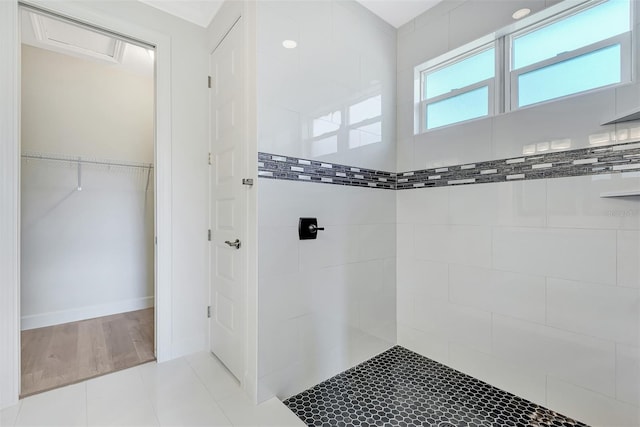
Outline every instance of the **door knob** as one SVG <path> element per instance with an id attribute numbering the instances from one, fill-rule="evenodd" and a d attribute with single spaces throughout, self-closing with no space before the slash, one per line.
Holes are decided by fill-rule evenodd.
<path id="1" fill-rule="evenodd" d="M 241 243 L 238 238 L 236 240 L 232 242 L 227 240 L 228 241 L 225 241 L 226 244 L 237 249 L 239 249 L 241 245 Z"/>

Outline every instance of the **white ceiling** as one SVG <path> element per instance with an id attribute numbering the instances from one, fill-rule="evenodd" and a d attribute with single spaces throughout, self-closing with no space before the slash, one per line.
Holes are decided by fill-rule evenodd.
<path id="1" fill-rule="evenodd" d="M 355 0 L 367 8 L 387 22 L 397 28 L 424 12 L 438 3 L 443 0 Z M 201 26 L 204 27 L 208 26 L 222 4 L 224 0 L 139 0 L 148 5 Z"/>

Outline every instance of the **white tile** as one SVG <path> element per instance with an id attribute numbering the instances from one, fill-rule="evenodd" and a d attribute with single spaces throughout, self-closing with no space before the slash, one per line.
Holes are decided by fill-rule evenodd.
<path id="1" fill-rule="evenodd" d="M 499 270 L 541 275 L 547 275 L 565 279 L 582 280 L 605 284 L 616 284 L 616 261 L 615 256 L 616 238 L 615 231 L 578 229 L 511 228 L 493 228 L 493 267 Z"/>
<path id="2" fill-rule="evenodd" d="M 323 231 L 318 231 L 317 239 L 305 240 L 299 241 L 299 266 L 301 272 L 309 272 L 320 268 L 350 263 L 355 262 L 361 259 L 360 255 L 361 249 L 363 243 L 361 227 L 355 226 L 341 226 L 325 225 Z M 296 259 L 290 259 L 288 263 L 295 263 Z"/>
<path id="3" fill-rule="evenodd" d="M 640 84 L 636 82 L 631 84 L 625 85 L 616 89 L 616 117 L 623 115 L 628 114 L 638 106 L 638 99 L 640 99 Z M 637 126 L 636 122 L 635 126 Z"/>
<path id="4" fill-rule="evenodd" d="M 86 383 L 79 383 L 79 384 L 68 386 L 40 394 L 25 398 L 22 402 L 21 408 L 16 419 L 16 426 L 87 426 Z"/>
<path id="5" fill-rule="evenodd" d="M 396 255 L 398 259 L 404 259 L 413 258 L 414 254 L 414 226 L 411 224 L 407 224 L 399 223 L 396 227 Z"/>
<path id="6" fill-rule="evenodd" d="M 480 184 L 469 186 L 457 186 L 449 189 L 449 198 L 450 224 L 471 225 L 484 225 L 493 224 L 496 220 L 499 208 L 498 203 L 498 189 L 501 184 L 495 184 Z M 473 205 L 473 209 L 468 208 Z"/>
<path id="7" fill-rule="evenodd" d="M 429 297 L 432 301 L 445 303 L 449 301 L 449 277 L 448 264 L 445 263 L 413 259 L 409 259 L 398 262 L 398 288 L 406 289 L 414 296 L 419 294 Z"/>
<path id="8" fill-rule="evenodd" d="M 337 210 L 335 201 L 329 202 L 332 207 L 341 218 L 345 224 L 395 224 L 396 212 L 396 201 L 395 192 L 382 189 L 368 189 L 346 186 L 344 192 L 344 200 L 339 202 L 343 204 Z"/>
<path id="9" fill-rule="evenodd" d="M 21 401 L 18 404 L 5 408 L 0 411 L 0 426 L 10 427 L 14 426 L 19 411 L 21 406 Z"/>
<path id="10" fill-rule="evenodd" d="M 359 336 L 356 336 L 348 342 L 347 350 L 348 354 L 348 366 L 354 366 L 364 362 L 389 349 L 395 345 L 396 340 L 391 341 L 366 333 Z"/>
<path id="11" fill-rule="evenodd" d="M 395 257 L 396 253 L 396 228 L 395 224 L 372 224 L 368 225 L 361 225 L 359 228 L 359 237 L 357 240 L 360 244 L 360 251 L 359 260 L 362 261 L 388 258 Z M 339 250 L 339 246 L 334 245 L 334 251 Z M 343 235 L 342 238 L 348 238 L 349 236 Z"/>
<path id="12" fill-rule="evenodd" d="M 398 223 L 418 224 L 448 224 L 449 200 L 450 189 L 446 187 L 438 187 L 436 188 L 428 188 L 409 191 L 397 191 L 397 219 Z"/>
<path id="13" fill-rule="evenodd" d="M 260 308 L 260 318 L 264 321 L 272 319 L 284 320 L 293 318 L 312 312 L 311 286 L 307 279 L 308 277 L 307 273 L 295 273 L 287 275 L 282 275 L 266 277 L 260 279 L 258 289 Z"/>
<path id="14" fill-rule="evenodd" d="M 416 225 L 415 230 L 415 254 L 416 258 L 427 260 L 454 263 L 484 267 L 489 267 L 491 263 L 491 229 L 487 226 L 481 226 L 453 225 L 449 226 L 431 225 Z"/>
<path id="15" fill-rule="evenodd" d="M 544 2 L 539 0 L 516 0 L 506 3 L 502 1 L 466 2 L 461 6 L 454 9 L 450 12 L 449 28 L 449 49 L 453 49 L 490 33 L 507 25 L 512 23 L 513 19 L 511 15 L 514 11 L 525 7 L 530 9 L 534 12 L 540 10 L 544 7 Z"/>
<path id="16" fill-rule="evenodd" d="M 476 349 L 487 353 L 491 351 L 491 313 L 477 309 L 449 303 L 444 304 L 435 302 L 422 295 L 417 295 L 415 301 L 415 328 L 433 335 L 439 336 L 451 342 L 464 344 Z"/>
<path id="17" fill-rule="evenodd" d="M 134 399 L 119 398 L 119 399 L 115 398 L 104 398 L 93 400 L 88 402 L 87 413 L 88 425 L 95 426 L 158 426 L 159 422 L 153 407 L 150 401 L 146 397 Z"/>
<path id="18" fill-rule="evenodd" d="M 548 227 L 635 229 L 640 229 L 640 212 L 638 208 L 637 201 L 632 198 L 604 198 L 599 196 L 603 193 L 633 189 L 640 189 L 640 173 L 625 173 L 617 174 L 573 177 L 551 179 L 547 180 L 548 210 Z"/>
<path id="19" fill-rule="evenodd" d="M 623 286 L 640 288 L 640 262 L 637 261 L 640 259 L 640 232 L 632 231 L 617 231 L 617 281 L 618 285 Z"/>
<path id="20" fill-rule="evenodd" d="M 245 399 L 233 399 L 224 399 L 219 402 L 221 409 L 231 421 L 234 426 L 277 426 L 281 427 L 298 426 L 306 425 L 282 403 L 277 398 L 273 398 L 257 406 Z"/>
<path id="21" fill-rule="evenodd" d="M 545 180 L 528 180 L 530 181 L 508 182 L 492 184 L 496 187 L 497 197 L 497 212 L 493 222 L 497 225 L 509 227 L 511 226 L 526 227 L 540 227 L 546 225 L 546 184 Z"/>
<path id="22" fill-rule="evenodd" d="M 283 368 L 294 363 L 301 358 L 301 343 L 298 326 L 296 319 L 289 320 L 281 320 L 261 321 L 258 327 L 258 346 L 259 350 L 258 361 L 258 371 L 260 375 L 266 375 Z"/>
<path id="23" fill-rule="evenodd" d="M 492 353 L 501 359 L 516 361 L 537 370 L 553 375 L 594 391 L 613 396 L 615 392 L 615 347 L 612 342 L 573 333 L 512 318 L 493 314 L 493 339 Z"/>
<path id="24" fill-rule="evenodd" d="M 431 20 L 430 25 L 420 27 L 409 33 L 403 35 L 399 40 L 397 54 L 397 64 L 398 70 L 407 70 L 412 68 L 427 60 L 447 52 L 448 48 L 447 31 L 448 23 L 448 19 Z M 429 43 L 424 42 L 429 39 Z"/>
<path id="25" fill-rule="evenodd" d="M 207 351 L 196 353 L 185 358 L 200 380 L 207 389 L 210 395 L 216 400 L 244 394 L 243 390 L 241 389 L 238 381 L 217 358 Z"/>
<path id="26" fill-rule="evenodd" d="M 396 165 L 395 170 L 400 171 L 405 171 L 413 169 L 414 148 L 414 144 L 413 135 L 411 135 L 401 139 L 398 138 L 396 149 Z"/>
<path id="27" fill-rule="evenodd" d="M 589 136 L 613 130 L 614 126 L 600 126 L 603 120 L 615 107 L 615 92 L 611 90 L 604 90 L 587 94 L 524 108 L 494 117 L 493 124 L 493 157 L 499 159 L 520 156 L 524 154 L 526 146 L 560 140 L 566 140 L 566 149 L 586 148 L 590 146 Z M 539 125 L 544 122 L 544 126 Z"/>
<path id="28" fill-rule="evenodd" d="M 630 346 L 622 344 L 617 344 L 616 349 L 616 398 L 619 400 L 639 406 L 640 406 L 640 347 L 636 346 Z"/>
<path id="29" fill-rule="evenodd" d="M 147 389 L 145 387 L 141 376 L 139 367 L 135 367 L 106 375 L 86 381 L 87 395 L 87 401 L 91 402 L 95 400 L 108 399 L 106 400 L 114 399 L 133 400 L 146 398 Z M 155 365 L 154 361 L 148 365 Z"/>
<path id="30" fill-rule="evenodd" d="M 421 331 L 403 323 L 398 323 L 398 344 L 410 350 L 441 363 L 448 364 L 448 343 L 447 339 L 438 334 Z"/>
<path id="31" fill-rule="evenodd" d="M 463 123 L 432 130 L 414 137 L 415 145 L 414 162 L 413 169 L 433 168 L 484 161 L 492 159 L 492 138 L 493 118 L 483 118 Z"/>
<path id="32" fill-rule="evenodd" d="M 547 380 L 547 406 L 551 409 L 595 427 L 631 427 L 639 425 L 640 421 L 638 406 L 630 405 L 574 385 L 568 382 L 549 376 Z"/>
<path id="33" fill-rule="evenodd" d="M 449 351 L 449 366 L 506 391 L 543 406 L 546 404 L 546 376 L 544 372 L 537 371 L 517 361 L 509 361 L 498 358 L 492 355 L 480 352 L 462 345 L 450 344 Z"/>
<path id="34" fill-rule="evenodd" d="M 640 290 L 636 288 L 627 288 L 548 278 L 547 283 L 547 324 L 562 329 L 614 341 L 638 345 L 639 334 L 640 306 Z"/>
<path id="35" fill-rule="evenodd" d="M 300 141 L 302 137 L 302 129 L 300 121 L 300 114 L 296 111 L 292 111 L 277 105 L 269 104 L 261 104 L 259 113 L 258 138 L 260 147 L 260 151 L 271 153 L 284 154 L 292 156 L 300 157 L 302 153 L 300 145 Z"/>
<path id="36" fill-rule="evenodd" d="M 266 277 L 270 275 L 281 275 L 294 273 L 298 271 L 298 259 L 299 255 L 298 236 L 298 232 L 297 227 L 260 227 L 258 233 L 258 273 L 259 277 Z"/>
<path id="37" fill-rule="evenodd" d="M 544 323 L 545 319 L 545 280 L 543 276 L 538 276 L 456 265 L 449 265 L 449 278 L 450 298 L 451 302 L 466 305 L 484 310 L 535 322 Z"/>
<path id="38" fill-rule="evenodd" d="M 217 403 L 212 400 L 207 400 L 203 398 L 195 401 L 191 401 L 180 405 L 170 405 L 158 412 L 158 416 L 161 426 L 230 426 L 231 422 L 224 414 Z"/>

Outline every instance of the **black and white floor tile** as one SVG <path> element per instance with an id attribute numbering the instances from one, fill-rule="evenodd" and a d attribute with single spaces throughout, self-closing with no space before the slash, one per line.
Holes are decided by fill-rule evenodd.
<path id="1" fill-rule="evenodd" d="M 500 427 L 504 426 L 557 427 L 586 426 L 581 423 L 561 415 L 424 357 L 399 346 L 395 347 L 359 365 L 284 401 L 287 406 L 303 421 L 309 426 L 336 426 L 340 427 L 371 426 L 405 426 L 462 427 L 473 426 Z"/>

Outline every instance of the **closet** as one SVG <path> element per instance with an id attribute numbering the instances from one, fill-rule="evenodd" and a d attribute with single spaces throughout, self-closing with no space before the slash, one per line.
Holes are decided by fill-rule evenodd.
<path id="1" fill-rule="evenodd" d="M 154 360 L 154 205 L 154 52 L 152 48 L 25 7 L 21 12 L 22 26 L 21 78 L 21 304 L 22 396 L 28 395 Z"/>

